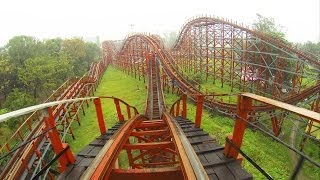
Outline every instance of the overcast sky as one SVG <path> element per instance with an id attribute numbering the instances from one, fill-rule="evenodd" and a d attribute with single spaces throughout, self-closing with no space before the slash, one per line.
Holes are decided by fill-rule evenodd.
<path id="1" fill-rule="evenodd" d="M 166 0 L 159 0 L 155 1 L 149 0 L 81 0 L 0 0 L 0 46 L 6 44 L 11 37 L 18 35 L 29 35 L 41 39 L 59 37 L 65 38 L 77 36 L 80 37 L 91 37 L 100 36 L 101 41 L 109 39 L 114 40 L 123 39 L 132 29 L 136 32 L 148 32 L 161 34 L 161 33 L 173 31 L 179 31 L 183 24 L 190 18 L 197 15 L 213 15 L 230 19 L 249 25 L 251 25 L 256 18 L 256 12 L 266 17 L 273 17 L 277 23 L 283 26 L 289 40 L 293 42 L 303 42 L 307 41 L 320 42 L 320 5 L 319 0 L 186 0 L 182 1 Z"/>

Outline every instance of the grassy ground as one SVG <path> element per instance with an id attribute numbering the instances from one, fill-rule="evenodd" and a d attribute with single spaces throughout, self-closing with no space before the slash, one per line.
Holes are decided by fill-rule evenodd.
<path id="1" fill-rule="evenodd" d="M 253 159 L 272 176 L 276 179 L 289 179 L 293 166 L 294 166 L 290 160 L 288 149 L 272 140 L 271 138 L 265 136 L 258 132 L 247 129 L 244 140 L 242 150 L 246 153 Z M 146 95 L 145 85 L 143 82 L 133 78 L 112 67 L 109 67 L 102 79 L 101 83 L 98 88 L 95 94 L 97 96 L 107 95 L 121 98 L 129 104 L 137 107 L 140 113 L 144 113 L 144 107 Z M 69 140 L 73 152 L 76 153 L 82 149 L 86 145 L 99 135 L 99 130 L 94 107 L 92 102 L 90 106 L 86 111 L 86 116 L 81 117 L 81 127 L 80 127 L 74 123 L 74 129 L 73 129 L 77 139 L 74 141 Z M 212 136 L 216 138 L 219 144 L 224 145 L 226 136 L 232 132 L 233 128 L 233 120 L 208 111 L 204 109 L 201 127 Z M 113 102 L 103 101 L 104 106 L 104 115 L 107 126 L 110 128 L 117 120 Z M 257 179 L 265 179 L 250 163 L 244 160 L 243 164 L 245 169 L 251 173 Z M 165 93 L 165 98 L 167 106 L 170 108 L 171 104 L 179 97 L 170 93 Z M 192 102 L 188 102 L 188 118 L 194 121 L 195 113 L 195 107 Z M 308 173 L 310 179 L 317 179 L 318 175 L 318 172 L 309 171 Z M 125 153 L 122 153 L 122 158 L 125 158 Z M 122 160 L 120 158 L 120 165 Z"/>
<path id="2" fill-rule="evenodd" d="M 140 113 L 144 113 L 144 107 L 146 94 L 145 85 L 143 81 L 139 81 L 131 77 L 112 67 L 108 67 L 108 69 L 104 75 L 94 95 L 97 96 L 113 96 L 122 99 L 131 105 L 136 107 Z M 73 129 L 76 139 L 75 141 L 71 141 L 71 137 L 66 140 L 71 143 L 70 144 L 72 151 L 75 153 L 79 152 L 82 148 L 88 144 L 96 137 L 100 135 L 98 124 L 96 119 L 96 115 L 95 108 L 93 102 L 89 102 L 89 107 L 86 111 L 86 115 L 81 117 L 81 124 L 80 128 L 77 123 L 73 123 Z M 114 104 L 112 100 L 103 99 L 102 102 L 104 117 L 107 128 L 111 128 L 117 121 L 117 117 Z"/>

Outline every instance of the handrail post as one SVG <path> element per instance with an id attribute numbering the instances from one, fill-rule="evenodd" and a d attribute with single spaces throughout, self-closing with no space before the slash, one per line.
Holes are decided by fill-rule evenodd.
<path id="1" fill-rule="evenodd" d="M 180 101 L 181 100 L 177 101 L 176 108 L 176 112 L 175 116 L 178 117 L 180 113 Z"/>
<path id="2" fill-rule="evenodd" d="M 203 106 L 204 100 L 204 96 L 202 95 L 197 95 L 196 98 L 196 113 L 195 126 L 196 128 L 200 128 L 202 115 Z"/>
<path id="3" fill-rule="evenodd" d="M 119 99 L 115 98 L 114 97 L 114 102 L 115 104 L 118 117 L 119 122 L 123 122 L 124 121 L 124 117 L 121 112 L 121 107 L 120 106 Z"/>
<path id="4" fill-rule="evenodd" d="M 187 99 L 187 95 L 185 94 L 184 94 L 182 96 L 182 117 L 186 119 L 187 115 L 187 102 L 186 104 Z"/>
<path id="5" fill-rule="evenodd" d="M 95 100 L 94 98 L 94 101 L 96 112 L 97 117 L 100 130 L 101 135 L 105 134 L 106 133 L 106 129 L 104 120 L 103 115 L 101 103 L 101 99 L 100 98 L 96 98 Z"/>
<path id="6" fill-rule="evenodd" d="M 247 123 L 246 123 L 249 111 L 251 110 L 252 104 L 252 100 L 250 97 L 246 97 L 239 94 L 238 96 L 237 113 L 237 117 L 235 121 L 234 129 L 233 130 L 233 134 L 228 136 L 227 139 L 225 146 L 224 153 L 226 157 L 230 157 L 234 158 L 238 160 L 240 159 L 241 161 L 241 157 L 238 157 L 239 153 L 236 149 L 232 147 L 232 145 L 228 143 L 228 140 L 232 142 L 234 145 L 240 149 L 242 144 L 243 139 Z"/>
<path id="7" fill-rule="evenodd" d="M 131 113 L 130 106 L 128 104 L 126 107 L 127 109 L 128 119 L 131 119 Z"/>

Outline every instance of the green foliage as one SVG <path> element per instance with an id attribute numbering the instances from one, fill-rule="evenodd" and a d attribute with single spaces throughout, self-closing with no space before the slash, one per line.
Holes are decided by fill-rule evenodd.
<path id="1" fill-rule="evenodd" d="M 22 92 L 17 89 L 12 89 L 14 90 L 10 93 L 9 94 L 4 104 L 4 107 L 7 109 L 4 111 L 12 111 L 27 107 L 33 105 L 35 102 L 33 98 L 28 94 L 24 92 Z M 6 122 L 6 126 L 7 125 L 9 129 L 14 130 L 20 123 L 23 119 L 19 119 L 15 118 L 14 119 L 10 119 L 10 120 Z"/>
<path id="2" fill-rule="evenodd" d="M 63 53 L 69 58 L 73 68 L 73 70 L 76 76 L 80 76 L 84 74 L 88 68 L 89 67 L 88 62 L 85 61 L 86 51 L 85 43 L 82 39 L 76 38 L 72 38 L 74 39 L 67 39 L 62 42 L 62 53 Z"/>
<path id="3" fill-rule="evenodd" d="M 41 42 L 37 40 L 33 37 L 27 36 L 17 36 L 9 40 L 9 42 L 6 46 L 11 63 L 19 67 L 24 65 L 24 61 L 25 61 L 30 58 L 32 58 L 40 54 L 41 54 Z"/>
<path id="4" fill-rule="evenodd" d="M 85 44 L 86 57 L 85 58 L 88 62 L 89 66 L 90 65 L 92 61 L 101 59 L 101 53 L 102 55 L 101 49 L 96 45 L 98 44 L 88 42 L 88 43 Z"/>
<path id="5" fill-rule="evenodd" d="M 291 46 L 290 42 L 286 40 L 285 36 L 286 36 L 282 29 L 284 28 L 280 25 L 276 24 L 274 18 L 268 18 L 263 16 L 259 14 L 257 14 L 257 19 L 253 24 L 253 29 L 266 35 L 268 35 L 275 39 L 280 41 L 285 44 L 289 46 Z M 295 76 L 291 73 L 284 73 L 284 84 L 288 86 L 291 86 L 292 78 Z M 286 64 L 286 70 L 289 71 L 295 72 L 295 62 L 293 61 L 288 61 L 287 59 Z M 267 62 L 271 72 L 274 74 L 276 73 L 276 69 L 272 69 L 276 67 L 276 63 L 272 63 L 272 60 L 271 62 Z M 271 52 L 275 54 L 278 54 L 278 49 L 274 47 L 271 47 Z M 254 59 L 252 59 L 252 61 L 257 61 Z M 276 58 L 278 57 L 273 57 Z M 281 60 L 276 60 L 279 61 Z"/>
<path id="6" fill-rule="evenodd" d="M 259 14 L 257 14 L 257 18 L 258 18 L 253 24 L 253 29 L 255 29 L 257 31 L 267 34 L 280 40 L 284 42 L 288 42 L 285 38 L 285 34 L 282 30 L 283 27 L 281 25 L 277 25 L 275 22 L 274 18 L 268 18 L 263 16 Z"/>
<path id="7" fill-rule="evenodd" d="M 65 39 L 58 38 L 52 39 L 48 39 L 41 41 L 29 36 L 17 36 L 12 38 L 6 46 L 0 49 L 0 91 L 3 96 L 0 96 L 0 102 L 4 101 L 13 88 L 17 88 L 20 90 L 32 95 L 32 96 L 36 101 L 40 102 L 51 94 L 53 90 L 54 90 L 69 78 L 73 76 L 82 76 L 89 68 L 91 63 L 95 60 L 100 58 L 101 50 L 97 44 L 86 42 L 79 38 Z"/>
<path id="8" fill-rule="evenodd" d="M 313 43 L 309 41 L 303 44 L 296 44 L 298 48 L 302 50 L 303 51 L 310 53 L 317 57 L 318 57 L 318 58 L 320 62 L 320 42 L 316 43 Z"/>
<path id="9" fill-rule="evenodd" d="M 0 109 L 0 115 L 3 114 L 7 113 L 9 111 L 6 109 Z"/>
<path id="10" fill-rule="evenodd" d="M 33 58 L 29 58 L 29 59 L 25 61 L 25 67 L 23 68 L 19 68 L 18 75 L 21 82 L 32 92 L 33 92 L 33 97 L 36 98 L 38 97 L 38 90 L 43 90 L 45 87 L 49 89 L 53 89 L 55 88 L 54 84 L 52 88 L 52 86 L 54 75 L 54 61 L 56 61 L 49 57 L 37 57 Z"/>
<path id="11" fill-rule="evenodd" d="M 23 92 L 16 88 L 15 88 L 8 96 L 4 104 L 4 107 L 11 111 L 17 110 L 34 104 L 35 102 L 33 98 L 27 93 Z"/>
<path id="12" fill-rule="evenodd" d="M 61 48 L 63 40 L 60 38 L 56 38 L 54 39 L 49 39 L 44 41 L 44 46 L 45 55 L 50 56 L 60 56 L 61 52 Z"/>
<path id="13" fill-rule="evenodd" d="M 2 57 L 1 59 L 0 57 L 0 80 L 1 78 L 0 85 L 0 91 L 5 97 L 10 91 L 10 86 L 12 83 L 12 78 L 11 80 L 12 74 L 12 72 L 13 68 L 9 61 L 6 57 Z M 1 98 L 6 98 L 4 97 L 0 97 Z M 1 53 L 0 55 L 1 57 Z"/>

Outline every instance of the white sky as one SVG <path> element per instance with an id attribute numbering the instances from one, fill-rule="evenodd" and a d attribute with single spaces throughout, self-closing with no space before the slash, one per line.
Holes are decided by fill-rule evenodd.
<path id="1" fill-rule="evenodd" d="M 289 41 L 298 42 L 312 41 L 315 42 L 320 42 L 320 5 L 319 0 L 189 0 L 185 1 L 163 0 L 152 1 L 152 0 L 85 0 L 0 0 L 0 46 L 5 45 L 11 37 L 18 35 L 28 35 L 36 37 L 40 39 L 45 38 L 63 37 L 64 38 L 77 36 L 84 37 L 91 37 L 100 36 L 100 40 L 105 40 L 110 39 L 114 40 L 123 39 L 131 30 L 130 24 L 134 24 L 133 31 L 138 32 L 143 32 L 160 33 L 172 31 L 179 31 L 183 24 L 190 18 L 196 15 L 213 15 L 226 18 L 249 25 L 256 19 L 256 13 L 259 13 L 266 17 L 273 17 L 277 24 L 284 26 Z"/>

